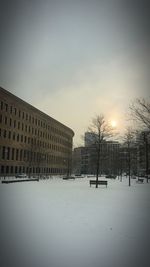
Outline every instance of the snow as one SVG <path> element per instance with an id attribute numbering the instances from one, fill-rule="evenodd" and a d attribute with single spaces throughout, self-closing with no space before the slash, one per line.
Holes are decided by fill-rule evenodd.
<path id="1" fill-rule="evenodd" d="M 113 267 L 111 266 L 120 267 L 146 267 L 150 266 L 150 257 L 149 253 L 150 243 L 150 183 L 146 184 L 146 179 L 143 184 L 138 184 L 135 180 L 131 180 L 131 187 L 128 186 L 128 179 L 124 177 L 122 183 L 119 179 L 114 180 L 108 179 L 108 187 L 101 185 L 96 190 L 95 186 L 89 186 L 89 182 L 90 178 L 77 178 L 74 180 L 66 180 L 58 177 L 53 179 L 43 180 L 36 182 L 29 182 L 6 184 L 0 184 L 0 212 L 1 217 L 0 234 L 0 246 L 1 262 L 0 266 L 27 267 L 35 266 L 48 267 Z"/>

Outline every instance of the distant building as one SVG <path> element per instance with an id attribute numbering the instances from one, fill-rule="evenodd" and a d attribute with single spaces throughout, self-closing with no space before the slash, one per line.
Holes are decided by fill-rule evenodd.
<path id="1" fill-rule="evenodd" d="M 146 174 L 150 174 L 150 130 L 144 130 L 137 134 L 137 145 L 138 153 L 137 157 L 138 165 L 138 173 L 141 174 L 145 175 Z"/>
<path id="2" fill-rule="evenodd" d="M 74 149 L 73 154 L 73 173 L 78 174 L 85 174 L 90 173 L 89 170 L 90 155 L 87 148 L 83 147 L 78 147 Z"/>
<path id="3" fill-rule="evenodd" d="M 78 173 L 85 174 L 96 174 L 97 154 L 95 144 L 96 136 L 97 135 L 89 132 L 86 132 L 84 138 L 85 142 L 85 146 L 83 147 L 79 147 L 74 149 L 73 156 L 73 171 Z M 117 174 L 118 172 L 119 165 L 118 164 L 119 154 L 119 150 L 120 146 L 119 142 L 113 141 L 103 141 L 100 145 L 100 174 L 109 174 L 109 173 L 113 174 Z"/>
<path id="4" fill-rule="evenodd" d="M 2 88 L 0 86 L 0 175 L 13 175 L 17 173 L 40 174 L 60 174 L 67 173 L 71 167 L 72 147 L 74 132 L 69 128 L 26 102 Z"/>

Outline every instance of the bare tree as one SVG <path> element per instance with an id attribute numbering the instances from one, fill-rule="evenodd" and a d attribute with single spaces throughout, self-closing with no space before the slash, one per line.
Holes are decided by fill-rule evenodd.
<path id="1" fill-rule="evenodd" d="M 150 122 L 150 101 L 143 98 L 138 98 L 130 105 L 130 109 L 131 113 L 130 114 L 132 119 L 139 123 L 140 123 L 140 125 L 144 126 L 145 129 L 142 130 L 143 134 L 145 146 L 145 155 L 146 169 L 147 181 L 148 183 L 149 167 L 149 158 L 150 148 L 148 140 L 149 140 Z"/>
<path id="2" fill-rule="evenodd" d="M 144 98 L 137 98 L 130 106 L 131 115 L 132 119 L 133 119 L 138 122 L 145 126 L 146 126 L 146 128 L 150 129 L 150 102 L 145 100 Z"/>
<path id="3" fill-rule="evenodd" d="M 133 145 L 135 138 L 135 131 L 132 131 L 134 130 L 130 127 L 129 126 L 126 130 L 126 131 L 124 135 L 124 142 L 127 146 L 127 164 L 128 170 L 129 182 L 129 186 L 131 186 L 131 167 L 132 155 L 131 157 Z"/>
<path id="4" fill-rule="evenodd" d="M 101 115 L 97 115 L 92 119 L 92 123 L 91 125 L 88 129 L 90 133 L 90 135 L 91 141 L 95 148 L 96 152 L 97 159 L 96 160 L 96 189 L 98 186 L 98 177 L 100 169 L 100 160 L 101 146 L 102 142 L 108 138 L 110 138 L 113 134 L 113 128 L 106 122 L 103 114 L 99 114 Z"/>

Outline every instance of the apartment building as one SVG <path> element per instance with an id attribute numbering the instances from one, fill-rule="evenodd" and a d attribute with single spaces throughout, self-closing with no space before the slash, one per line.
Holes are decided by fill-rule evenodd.
<path id="1" fill-rule="evenodd" d="M 53 118 L 34 107 L 11 93 L 0 87 L 0 175 L 15 175 L 16 173 L 39 174 L 63 174 L 69 172 L 71 167 L 72 147 L 74 134 L 73 130 Z"/>
<path id="2" fill-rule="evenodd" d="M 97 163 L 97 152 L 96 147 L 93 143 L 93 138 L 95 138 L 95 136 L 91 133 L 85 133 L 85 146 L 81 147 L 75 148 L 73 152 L 73 172 L 77 174 L 94 174 L 96 173 Z M 118 174 L 119 170 L 119 157 L 120 143 L 116 141 L 102 141 L 100 145 L 100 158 L 99 160 L 100 174 Z"/>

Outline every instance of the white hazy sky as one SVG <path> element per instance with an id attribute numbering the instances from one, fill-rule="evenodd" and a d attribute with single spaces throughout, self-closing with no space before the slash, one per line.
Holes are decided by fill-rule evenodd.
<path id="1" fill-rule="evenodd" d="M 123 129 L 125 124 L 125 114 L 127 113 L 130 102 L 137 97 L 148 97 L 150 80 L 149 75 L 150 49 L 150 25 L 149 18 L 150 14 L 149 1 L 119 0 L 38 0 L 0 0 L 0 34 L 1 38 L 0 47 L 0 86 L 1 86 L 73 129 L 75 133 L 74 141 L 75 147 L 83 143 L 81 137 L 87 129 L 92 119 L 96 114 L 103 113 L 108 120 L 118 120 L 118 130 Z"/>

